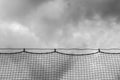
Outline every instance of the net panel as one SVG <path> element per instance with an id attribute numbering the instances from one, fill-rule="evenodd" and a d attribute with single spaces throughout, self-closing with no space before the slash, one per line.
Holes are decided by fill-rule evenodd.
<path id="1" fill-rule="evenodd" d="M 29 51 L 21 51 L 15 52 L 13 51 L 9 53 L 5 52 L 3 54 L 1 50 L 0 59 L 0 80 L 120 80 L 120 56 L 119 52 L 115 53 L 110 53 L 109 51 L 103 52 L 85 53 L 81 53 L 80 51 L 66 52 L 64 51 L 60 52 L 49 51 L 51 52 L 46 51 L 46 53 L 42 51 L 35 52 Z M 13 52 L 14 54 L 10 54 Z"/>

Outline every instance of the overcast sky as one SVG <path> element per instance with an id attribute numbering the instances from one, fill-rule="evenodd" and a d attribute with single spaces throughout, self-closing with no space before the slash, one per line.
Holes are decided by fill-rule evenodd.
<path id="1" fill-rule="evenodd" d="M 76 47 L 77 48 L 119 48 L 120 46 L 120 36 L 119 38 L 120 32 L 120 26 L 119 22 L 120 16 L 120 0 L 0 0 L 0 47 L 5 47 L 9 48 L 14 47 L 32 47 L 47 48 L 51 48 L 55 47 L 55 48 L 59 47 L 70 48 Z"/>

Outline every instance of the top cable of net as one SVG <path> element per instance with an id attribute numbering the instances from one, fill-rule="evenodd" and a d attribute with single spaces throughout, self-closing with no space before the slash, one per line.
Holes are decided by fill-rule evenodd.
<path id="1" fill-rule="evenodd" d="M 81 56 L 86 55 L 90 55 L 99 53 L 108 54 L 120 54 L 120 52 L 117 53 L 113 52 L 114 53 L 106 52 L 102 51 L 105 50 L 120 50 L 119 48 L 115 48 L 105 49 L 99 49 L 101 48 L 97 49 L 87 48 L 82 49 L 78 48 L 0 48 L 0 52 L 1 50 L 0 54 L 18 54 L 23 53 L 36 54 L 45 54 L 58 53 L 58 54 L 71 55 L 79 56 L 83 55 Z M 81 50 L 81 51 L 84 50 L 96 50 L 96 52 L 84 54 L 70 54 L 67 52 L 66 54 L 66 50 Z M 42 51 L 38 52 L 28 51 L 30 50 L 51 50 L 49 52 L 45 51 L 47 52 L 40 52 Z M 19 51 L 15 52 L 2 52 L 2 50 L 14 50 L 12 51 L 16 50 L 20 50 Z M 60 50 L 65 50 L 65 51 L 60 52 L 62 51 Z"/>

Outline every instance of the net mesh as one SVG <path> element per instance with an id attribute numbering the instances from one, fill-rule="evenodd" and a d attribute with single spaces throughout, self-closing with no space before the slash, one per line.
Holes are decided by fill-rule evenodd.
<path id="1" fill-rule="evenodd" d="M 109 50 L 102 51 L 98 50 L 97 52 L 93 51 L 92 50 L 89 54 L 87 50 L 86 53 L 80 50 L 53 50 L 55 51 L 47 50 L 48 51 L 42 50 L 27 50 L 29 51 L 24 50 L 22 51 L 18 50 L 13 51 L 13 50 L 5 50 L 0 52 L 0 80 L 120 80 L 120 54 L 118 50 L 118 52 L 108 51 Z"/>

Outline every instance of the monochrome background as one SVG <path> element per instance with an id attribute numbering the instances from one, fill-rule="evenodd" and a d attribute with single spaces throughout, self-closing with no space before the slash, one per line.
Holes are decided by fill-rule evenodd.
<path id="1" fill-rule="evenodd" d="M 120 12 L 120 5 L 119 7 L 120 1 L 118 0 L 68 0 L 0 0 L 0 47 L 8 47 L 6 48 L 13 47 L 28 47 L 51 48 L 55 47 L 56 48 L 60 47 L 69 48 L 75 48 L 73 47 L 80 48 L 119 48 L 120 46 L 119 47 L 120 38 L 118 37 L 120 33 L 119 30 L 120 30 L 119 26 L 120 26 L 119 22 Z"/>
<path id="2" fill-rule="evenodd" d="M 120 48 L 120 39 L 119 37 L 120 33 L 120 1 L 118 0 L 0 0 L 0 47 L 3 48 Z M 24 52 L 17 54 L 2 54 L 3 51 L 1 51 L 0 58 L 0 79 L 3 80 L 120 80 L 119 76 L 120 74 L 120 58 L 119 54 L 106 54 L 100 53 L 91 55 L 83 56 L 72 56 L 53 53 L 54 54 L 46 54 L 42 55 L 36 54 L 28 54 Z M 78 53 L 79 54 L 86 54 L 86 51 L 81 52 L 77 52 L 73 50 L 74 51 L 63 51 L 63 53 L 74 54 Z M 9 49 L 8 52 L 12 52 Z M 37 53 L 42 51 L 36 51 Z M 91 53 L 89 50 L 87 53 Z M 115 53 L 116 51 L 112 52 Z M 120 51 L 117 52 L 120 53 Z"/>

